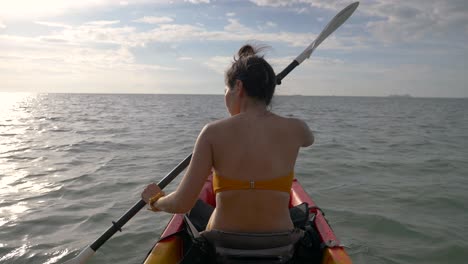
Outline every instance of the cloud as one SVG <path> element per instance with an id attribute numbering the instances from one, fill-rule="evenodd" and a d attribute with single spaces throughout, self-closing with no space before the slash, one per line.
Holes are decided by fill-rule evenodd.
<path id="1" fill-rule="evenodd" d="M 68 11 L 72 10 L 88 8 L 92 8 L 102 6 L 110 3 L 110 1 L 93 1 L 89 0 L 77 1 L 68 1 L 50 0 L 38 1 L 18 0 L 13 1 L 0 1 L 0 16 L 11 18 L 20 19 L 27 19 L 62 14 Z"/>
<path id="2" fill-rule="evenodd" d="M 0 19 L 0 29 L 2 29 L 6 28 L 6 26 Z"/>
<path id="3" fill-rule="evenodd" d="M 215 29 L 199 24 L 181 24 L 165 23 L 156 24 L 151 29 L 128 26 L 118 20 L 101 20 L 85 22 L 78 25 L 66 24 L 60 21 L 36 20 L 35 24 L 50 28 L 33 37 L 5 35 L 0 35 L 0 79 L 9 81 L 4 86 L 13 89 L 20 87 L 29 87 L 32 79 L 38 79 L 37 87 L 62 87 L 60 91 L 66 90 L 68 86 L 93 87 L 99 86 L 114 87 L 128 88 L 143 85 L 149 89 L 172 77 L 176 79 L 182 69 L 177 67 L 191 68 L 194 63 L 183 63 L 195 60 L 191 57 L 180 57 L 164 65 L 157 62 L 153 64 L 144 64 L 138 61 L 133 54 L 133 47 L 142 47 L 154 43 L 160 43 L 176 46 L 183 42 L 244 42 L 248 40 L 259 40 L 263 42 L 280 43 L 290 46 L 305 47 L 315 38 L 315 34 L 305 33 L 279 32 L 264 32 L 254 27 L 250 28 L 233 17 L 227 18 L 224 28 Z M 222 75 L 232 60 L 232 56 L 220 56 L 205 60 L 201 60 L 197 65 L 202 65 Z M 343 46 L 340 41 L 330 37 L 327 48 L 339 48 Z M 271 21 L 265 25 L 272 27 L 276 26 Z M 213 81 L 208 78 L 207 80 L 218 85 L 219 80 Z M 141 79 L 137 77 L 140 73 L 144 75 Z M 176 80 L 171 87 L 176 87 Z M 29 73 L 26 79 L 24 72 Z M 49 88 L 53 92 L 55 88 Z"/>
<path id="4" fill-rule="evenodd" d="M 145 16 L 143 17 L 132 21 L 134 22 L 152 24 L 156 24 L 169 23 L 174 21 L 174 19 L 170 17 L 159 17 L 149 16 Z"/>
<path id="5" fill-rule="evenodd" d="M 100 20 L 98 21 L 94 21 L 86 22 L 85 25 L 99 26 L 103 26 L 112 25 L 120 23 L 120 20 Z"/>
<path id="6" fill-rule="evenodd" d="M 226 13 L 226 16 L 229 17 L 233 17 L 237 14 L 233 12 L 228 12 L 230 13 Z"/>
<path id="7" fill-rule="evenodd" d="M 271 33 L 264 33 L 250 29 L 241 24 L 237 21 L 232 21 L 225 27 L 225 31 L 210 31 L 202 27 L 190 25 L 170 24 L 164 24 L 148 32 L 144 32 L 140 34 L 136 34 L 132 37 L 128 38 L 127 41 L 131 41 L 132 39 L 137 43 L 144 43 L 157 42 L 168 43 L 190 41 L 235 41 L 244 42 L 247 40 L 260 40 L 263 42 L 285 43 L 291 46 L 308 46 L 315 36 L 311 34 L 291 33 L 287 32 Z M 341 45 L 335 41 L 335 45 L 330 47 L 336 48 Z"/>
<path id="8" fill-rule="evenodd" d="M 203 65 L 215 72 L 219 74 L 224 74 L 225 70 L 230 66 L 233 60 L 233 56 L 213 56 L 206 60 Z M 324 68 L 322 67 L 332 68 L 338 66 L 344 65 L 346 63 L 342 60 L 333 58 L 318 57 L 314 57 L 312 60 L 308 60 L 304 63 L 310 66 L 307 67 L 311 67 Z M 294 57 L 282 57 L 278 58 L 265 58 L 271 65 L 275 70 L 275 72 L 279 72 L 291 63 L 294 59 Z M 303 68 L 303 66 L 300 67 Z"/>
<path id="9" fill-rule="evenodd" d="M 62 24 L 64 23 L 59 23 L 43 21 L 36 21 L 33 23 L 40 25 L 50 27 L 67 28 L 71 28 L 71 26 L 70 25 Z"/>
<path id="10" fill-rule="evenodd" d="M 237 19 L 229 18 L 228 20 L 229 24 L 224 27 L 225 30 L 230 32 L 245 33 L 249 33 L 253 31 L 246 26 L 240 23 Z"/>
<path id="11" fill-rule="evenodd" d="M 462 27 L 468 24 L 468 2 L 464 1 L 442 1 L 426 0 L 402 1 L 397 4 L 390 3 L 381 0 L 366 8 L 362 9 L 367 15 L 376 17 L 377 19 L 368 23 L 367 28 L 372 34 L 382 41 L 388 43 L 393 43 L 401 41 L 406 42 L 414 42 L 429 37 L 433 39 L 444 39 L 449 36 L 459 35 L 459 34 L 467 36 Z"/>
<path id="12" fill-rule="evenodd" d="M 414 0 L 410 1 L 398 0 L 393 1 L 387 0 L 369 0 L 367 1 L 361 1 L 361 4 L 354 16 L 365 15 L 367 23 L 361 26 L 374 36 L 374 38 L 388 44 L 403 42 L 415 42 L 427 38 L 437 38 L 441 40 L 449 36 L 460 35 L 460 34 L 466 38 L 468 34 L 465 27 L 468 23 L 468 2 L 464 0 L 438 1 L 439 0 Z M 284 7 L 291 7 L 294 11 L 306 4 L 310 8 L 315 8 L 338 11 L 348 5 L 351 2 L 347 0 L 330 0 L 326 1 L 318 0 L 250 0 L 258 6 L 264 6 L 281 8 Z"/>
<path id="13" fill-rule="evenodd" d="M 143 31 L 135 27 L 121 25 L 119 20 L 103 20 L 86 22 L 80 25 L 69 25 L 61 22 L 37 21 L 34 23 L 44 26 L 56 28 L 49 33 L 37 36 L 36 40 L 47 43 L 60 43 L 63 45 L 90 47 L 102 44 L 111 44 L 117 47 L 142 47 L 152 43 L 170 43 L 174 44 L 193 41 L 199 42 L 216 41 L 236 41 L 241 42 L 258 40 L 262 42 L 271 43 L 283 43 L 289 46 L 296 47 L 307 47 L 317 34 L 303 33 L 281 32 L 265 32 L 254 28 L 250 28 L 243 24 L 239 20 L 229 17 L 223 30 L 211 30 L 202 25 L 186 24 L 169 24 L 171 23 L 158 24 L 152 29 Z M 355 37 L 342 37 L 338 38 L 331 36 L 326 41 L 328 45 L 323 45 L 323 49 L 349 49 L 362 46 L 360 39 Z M 275 23 L 270 21 L 266 23 L 267 27 L 275 27 Z M 147 21 L 155 22 L 156 18 L 142 17 Z M 159 21 L 168 20 L 158 18 Z"/>
<path id="14" fill-rule="evenodd" d="M 266 24 L 267 27 L 276 27 L 277 25 L 277 24 L 271 21 L 267 21 Z"/>
<path id="15" fill-rule="evenodd" d="M 228 56 L 215 56 L 210 58 L 203 63 L 204 66 L 219 74 L 223 75 L 225 71 L 229 66 L 232 61 L 233 58 Z"/>
<path id="16" fill-rule="evenodd" d="M 61 41 L 73 45 L 82 45 L 86 44 L 90 45 L 97 44 L 112 44 L 124 46 L 139 46 L 144 45 L 136 39 L 135 35 L 137 32 L 134 27 L 124 26 L 117 27 L 113 26 L 119 22 L 117 21 L 91 21 L 78 26 L 67 27 L 60 31 L 55 31 L 47 35 L 39 36 L 39 39 L 44 40 L 52 40 L 57 42 Z"/>
<path id="17" fill-rule="evenodd" d="M 47 42 L 37 37 L 23 37 L 0 35 L 0 79 L 5 80 L 1 89 L 9 89 L 38 92 L 42 91 L 57 92 L 72 91 L 76 89 L 82 92 L 95 92 L 98 86 L 100 92 L 130 91 L 134 88 L 143 89 L 134 91 L 143 92 L 157 92 L 154 87 L 164 79 L 179 75 L 177 68 L 154 64 L 146 64 L 138 63 L 130 49 L 125 47 L 119 47 L 103 49 L 86 45 L 65 45 L 61 43 Z M 34 85 L 31 85 L 31 80 L 34 80 Z"/>
<path id="18" fill-rule="evenodd" d="M 269 21 L 265 22 L 263 25 L 259 25 L 256 27 L 260 30 L 271 30 L 272 28 L 276 28 L 277 26 L 277 24 L 271 21 Z"/>
<path id="19" fill-rule="evenodd" d="M 282 7 L 294 4 L 294 2 L 292 1 L 271 0 L 252 0 L 250 1 L 259 6 L 263 6 L 278 7 Z"/>
<path id="20" fill-rule="evenodd" d="M 41 38 L 19 37 L 1 36 L 0 41 L 2 42 L 1 56 L 10 60 L 10 62 L 15 61 L 28 62 L 23 65 L 39 65 L 44 62 L 54 62 L 43 69 L 64 69 L 70 66 L 78 66 L 82 65 L 91 69 L 97 68 L 114 67 L 119 65 L 134 64 L 134 57 L 130 51 L 126 48 L 107 49 L 103 50 L 89 47 L 71 46 L 65 46 L 59 43 L 45 42 Z M 6 69 L 8 64 L 2 61 L 2 64 Z"/>
<path id="21" fill-rule="evenodd" d="M 281 7 L 287 7 L 301 5 L 308 5 L 312 7 L 324 8 L 329 9 L 334 9 L 342 8 L 351 3 L 349 0 L 329 0 L 325 1 L 319 0 L 249 0 L 258 6 Z"/>
<path id="22" fill-rule="evenodd" d="M 151 43 L 176 43 L 192 41 L 235 41 L 244 42 L 247 40 L 259 40 L 263 42 L 278 43 L 283 43 L 295 47 L 307 47 L 316 36 L 315 34 L 305 33 L 279 32 L 264 32 L 260 30 L 252 29 L 242 24 L 236 19 L 230 18 L 223 31 L 215 30 L 208 30 L 205 26 L 200 26 L 184 24 L 159 24 L 153 29 L 146 31 L 138 31 L 136 28 L 127 26 L 114 26 L 110 27 L 108 23 L 88 23 L 54 32 L 48 35 L 40 36 L 44 40 L 66 42 L 72 44 L 95 44 L 102 43 L 119 45 L 131 47 L 142 46 Z M 349 49 L 362 47 L 362 40 L 357 37 L 342 37 L 338 38 L 331 36 L 326 40 L 327 46 L 323 45 L 322 49 Z"/>
<path id="23" fill-rule="evenodd" d="M 305 61 L 304 63 L 307 65 L 317 67 L 328 67 L 332 66 L 343 65 L 345 62 L 342 60 L 334 58 L 320 57 L 313 57 L 313 58 Z M 277 72 L 279 72 L 288 66 L 295 58 L 296 57 L 283 57 L 279 58 L 275 58 L 269 59 L 267 57 L 267 60 Z"/>
<path id="24" fill-rule="evenodd" d="M 184 2 L 188 2 L 194 4 L 199 4 L 203 3 L 206 4 L 210 3 L 210 0 L 184 0 Z"/>
<path id="25" fill-rule="evenodd" d="M 131 5 L 147 4 L 158 5 L 169 5 L 174 2 L 182 2 L 182 0 L 164 1 L 166 0 L 138 0 L 126 1 L 104 0 L 87 0 L 73 1 L 51 0 L 32 1 L 30 0 L 16 0 L 12 1 L 0 1 L 0 17 L 7 18 L 12 18 L 18 20 L 27 20 L 62 15 L 70 12 L 94 10 L 109 7 L 119 7 Z M 210 3 L 206 0 L 202 1 L 190 1 L 193 2 L 199 2 Z"/>

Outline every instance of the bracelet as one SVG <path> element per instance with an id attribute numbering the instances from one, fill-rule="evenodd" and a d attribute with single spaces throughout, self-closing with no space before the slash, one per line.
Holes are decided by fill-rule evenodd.
<path id="1" fill-rule="evenodd" d="M 148 204 L 149 204 L 151 208 L 148 208 L 148 210 L 155 211 L 155 212 L 160 211 L 159 209 L 154 206 L 154 203 L 159 199 L 164 196 L 164 193 L 162 192 L 160 192 L 150 198 Z"/>

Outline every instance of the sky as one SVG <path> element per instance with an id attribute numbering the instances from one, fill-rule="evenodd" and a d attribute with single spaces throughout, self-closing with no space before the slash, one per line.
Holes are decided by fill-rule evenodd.
<path id="1" fill-rule="evenodd" d="M 270 46 L 263 54 L 278 73 L 309 45 L 332 18 L 352 1 L 342 0 L 252 0 L 248 1 L 206 0 L 176 0 L 172 1 L 146 0 L 121 1 L 117 0 L 47 0 L 37 1 L 15 0 L 0 0 L 0 92 L 71 93 L 121 93 L 222 94 L 225 86 L 223 74 L 230 64 L 234 55 L 243 44 L 250 43 Z M 363 0 L 353 16 L 315 50 L 311 57 L 289 74 L 277 89 L 277 94 L 288 95 L 384 96 L 408 94 L 419 97 L 468 97 L 468 0 Z"/>

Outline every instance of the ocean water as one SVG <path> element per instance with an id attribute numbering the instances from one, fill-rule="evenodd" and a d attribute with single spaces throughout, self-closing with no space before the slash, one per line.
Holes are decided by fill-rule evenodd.
<path id="1" fill-rule="evenodd" d="M 158 181 L 191 152 L 196 136 L 205 123 L 227 116 L 222 95 L 109 95 L 87 94 L 16 94 L 0 93 L 0 263 L 60 263 L 71 258 L 93 241 L 138 200 L 142 188 L 151 181 Z M 355 263 L 468 263 L 468 99 L 329 97 L 280 96 L 274 99 L 272 112 L 304 119 L 315 132 L 316 142 L 312 147 L 301 150 L 296 167 L 297 177 L 314 200 L 324 211 L 335 232 Z M 89 263 L 140 263 L 170 219 L 170 214 L 142 211 L 96 253 Z M 172 191 L 180 180 L 180 176 L 166 188 Z"/>

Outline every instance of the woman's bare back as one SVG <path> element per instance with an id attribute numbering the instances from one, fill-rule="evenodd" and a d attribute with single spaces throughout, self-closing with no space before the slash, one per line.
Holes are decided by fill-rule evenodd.
<path id="1" fill-rule="evenodd" d="M 211 124 L 213 133 L 210 141 L 212 145 L 214 169 L 218 175 L 227 178 L 249 181 L 256 181 L 267 180 L 287 175 L 293 170 L 299 149 L 304 143 L 304 123 L 296 119 L 284 118 L 269 112 L 260 113 L 244 113 Z M 293 225 L 288 212 L 289 194 L 284 192 L 252 189 L 253 190 L 234 190 L 221 192 L 216 195 L 217 206 L 207 229 L 216 229 L 228 231 L 247 232 L 251 231 L 260 232 L 271 232 L 291 230 Z"/>

